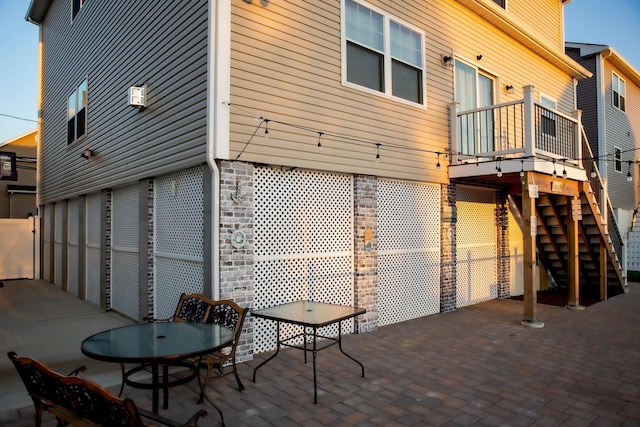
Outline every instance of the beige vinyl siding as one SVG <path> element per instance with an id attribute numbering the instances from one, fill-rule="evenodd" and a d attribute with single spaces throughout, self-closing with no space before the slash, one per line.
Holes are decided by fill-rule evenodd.
<path id="1" fill-rule="evenodd" d="M 44 67 L 42 149 L 40 202 L 45 203 L 118 185 L 205 162 L 208 12 L 206 1 L 178 2 L 87 2 L 74 21 L 70 20 L 70 1 L 58 0 L 52 3 L 43 27 Z M 86 77 L 88 81 L 87 134 L 68 146 L 66 142 L 66 104 L 69 93 Z M 141 111 L 128 106 L 128 87 L 148 84 L 148 108 Z M 97 155 L 88 161 L 79 157 L 83 149 L 91 149 Z"/>
<path id="2" fill-rule="evenodd" d="M 563 49 L 563 22 L 561 5 L 561 0 L 507 0 L 507 13 L 546 41 L 546 42 L 559 49 Z"/>
<path id="3" fill-rule="evenodd" d="M 606 59 L 603 68 L 605 124 L 605 135 L 607 143 L 606 152 L 611 154 L 610 160 L 607 164 L 608 168 L 608 193 L 614 208 L 633 210 L 637 207 L 636 190 L 638 183 L 638 178 L 634 170 L 638 168 L 632 165 L 632 172 L 635 176 L 633 182 L 627 182 L 626 177 L 629 166 L 627 161 L 637 161 L 639 156 L 636 150 L 640 126 L 638 122 L 638 88 L 634 86 L 630 79 L 626 77 Z M 612 72 L 625 79 L 627 100 L 625 113 L 612 105 Z M 616 172 L 613 157 L 614 147 L 621 148 L 622 172 Z M 635 111 L 629 99 L 631 92 L 636 106 Z"/>
<path id="4" fill-rule="evenodd" d="M 341 85 L 340 1 L 312 2 L 296 0 L 288 2 L 270 2 L 266 7 L 240 2 L 234 3 L 232 11 L 231 117 L 230 158 L 235 159 L 244 148 L 240 160 L 294 167 L 299 167 L 446 183 L 446 167 L 436 171 L 437 152 L 444 152 L 449 146 L 449 105 L 453 100 L 453 69 L 441 66 L 441 55 L 453 53 L 473 60 L 477 65 L 498 76 L 498 100 L 504 102 L 522 98 L 522 86 L 531 84 L 549 96 L 558 100 L 559 109 L 568 114 L 573 108 L 573 86 L 571 78 L 521 45 L 506 38 L 504 34 L 462 6 L 452 1 L 372 1 L 367 3 L 425 32 L 426 92 L 426 108 L 422 108 Z M 258 123 L 256 115 L 306 128 L 310 131 L 269 122 L 269 139 L 264 139 L 264 125 L 245 148 Z M 318 134 L 313 131 L 349 136 L 353 140 L 339 140 L 323 135 L 321 152 L 317 150 Z M 380 143 L 380 162 L 375 161 L 376 145 L 362 144 L 355 139 Z M 515 95 L 507 96 L 503 89 L 505 83 L 517 87 Z M 448 160 L 441 156 L 441 165 L 446 166 Z M 474 60 L 478 54 L 483 55 L 481 62 Z M 412 149 L 428 150 L 433 153 L 423 153 Z M 390 148 L 397 144 L 405 149 Z"/>

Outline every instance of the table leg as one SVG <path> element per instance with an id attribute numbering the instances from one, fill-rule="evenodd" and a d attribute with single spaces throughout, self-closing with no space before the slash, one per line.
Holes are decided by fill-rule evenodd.
<path id="1" fill-rule="evenodd" d="M 317 343 L 317 327 L 313 327 L 313 347 L 312 358 L 313 370 L 314 392 L 314 404 L 317 404 L 317 382 L 316 365 Z M 305 360 L 306 358 L 306 348 L 305 350 Z"/>
<path id="2" fill-rule="evenodd" d="M 158 363 L 151 363 L 152 371 L 152 412 L 156 414 L 158 413 L 159 390 L 158 377 Z"/>
<path id="3" fill-rule="evenodd" d="M 163 365 L 163 394 L 164 392 L 163 401 L 163 409 L 168 409 L 168 400 L 169 394 L 168 396 L 169 391 L 168 382 L 168 365 Z"/>
<path id="4" fill-rule="evenodd" d="M 365 372 L 363 364 L 345 352 L 342 348 L 342 344 L 341 335 L 342 337 L 341 328 L 341 322 L 337 322 L 339 323 L 339 328 L 338 343 L 340 351 L 346 356 L 358 364 L 361 368 L 361 374 L 363 378 L 365 376 Z"/>
<path id="5" fill-rule="evenodd" d="M 280 348 L 280 338 L 279 340 L 280 332 L 280 322 L 276 320 L 277 328 L 277 347 L 276 351 L 272 356 L 265 360 L 256 367 L 253 372 L 253 380 L 252 380 L 255 384 L 256 378 L 256 374 L 257 370 L 277 356 L 279 352 Z"/>

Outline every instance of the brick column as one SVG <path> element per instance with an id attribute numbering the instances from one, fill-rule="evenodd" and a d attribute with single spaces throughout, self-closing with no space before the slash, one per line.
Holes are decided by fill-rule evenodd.
<path id="1" fill-rule="evenodd" d="M 219 270 L 221 299 L 231 299 L 243 307 L 253 307 L 255 288 L 254 257 L 254 192 L 253 165 L 248 163 L 228 161 L 221 161 L 220 166 L 220 183 L 219 187 L 220 209 L 220 235 L 219 242 L 220 257 Z M 249 315 L 244 323 L 243 342 L 239 344 L 237 349 L 238 361 L 244 361 L 252 359 L 253 343 L 253 318 Z"/>
<path id="2" fill-rule="evenodd" d="M 378 298 L 377 243 L 377 219 L 378 215 L 377 200 L 377 180 L 374 176 L 356 175 L 354 179 L 354 291 L 354 302 L 357 307 L 367 308 L 367 313 L 356 318 L 356 331 L 361 332 L 370 332 L 377 328 L 378 322 L 378 311 L 377 302 Z"/>
<path id="3" fill-rule="evenodd" d="M 510 295 L 510 260 L 508 219 L 507 196 L 505 192 L 501 191 L 497 193 L 496 206 L 496 217 L 497 239 L 497 274 L 498 298 L 508 298 Z"/>
<path id="4" fill-rule="evenodd" d="M 440 313 L 452 312 L 456 310 L 456 225 L 457 218 L 456 207 L 456 189 L 455 184 L 443 184 L 441 187 L 441 227 L 440 231 L 441 239 L 440 287 Z"/>

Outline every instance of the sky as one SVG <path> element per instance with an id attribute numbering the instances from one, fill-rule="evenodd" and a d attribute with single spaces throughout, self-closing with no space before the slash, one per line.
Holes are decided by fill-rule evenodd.
<path id="1" fill-rule="evenodd" d="M 0 143 L 24 134 L 36 128 L 37 108 L 38 27 L 24 19 L 30 0 L 0 0 Z M 565 41 L 610 45 L 637 70 L 640 71 L 640 47 L 637 43 L 640 33 L 640 0 L 572 0 L 565 8 Z"/>

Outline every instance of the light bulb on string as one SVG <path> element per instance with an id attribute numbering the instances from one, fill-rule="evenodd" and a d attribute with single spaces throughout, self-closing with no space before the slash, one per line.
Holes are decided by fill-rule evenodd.
<path id="1" fill-rule="evenodd" d="M 264 119 L 265 124 L 265 128 L 264 137 L 265 139 L 269 139 L 269 132 L 268 127 L 269 119 Z"/>
<path id="2" fill-rule="evenodd" d="M 498 156 L 496 168 L 496 174 L 498 178 L 502 177 L 501 162 L 501 158 L 499 157 Z"/>
<path id="3" fill-rule="evenodd" d="M 442 153 L 438 152 L 437 153 L 437 158 L 438 158 L 437 160 L 436 169 L 439 170 L 441 169 L 440 158 L 440 154 Z"/>
<path id="4" fill-rule="evenodd" d="M 596 178 L 597 176 L 596 167 L 597 169 L 596 164 L 594 160 L 592 164 L 592 169 L 590 174 L 591 178 Z"/>
<path id="5" fill-rule="evenodd" d="M 318 141 L 317 146 L 318 150 L 322 150 L 321 138 L 323 134 L 323 132 L 318 132 Z"/>
<path id="6" fill-rule="evenodd" d="M 557 173 L 555 165 L 556 162 L 554 158 L 553 160 L 553 175 L 552 173 L 553 178 L 556 178 L 557 177 Z"/>
<path id="7" fill-rule="evenodd" d="M 632 182 L 633 180 L 633 178 L 631 174 L 631 166 L 632 162 L 630 160 L 628 163 L 628 172 L 626 178 L 627 182 Z"/>
<path id="8" fill-rule="evenodd" d="M 567 160 L 563 159 L 563 170 L 562 174 L 564 179 L 567 179 L 567 174 L 565 162 Z"/>
<path id="9" fill-rule="evenodd" d="M 380 143 L 376 143 L 376 162 L 379 162 L 380 157 L 379 146 L 380 148 Z"/>

